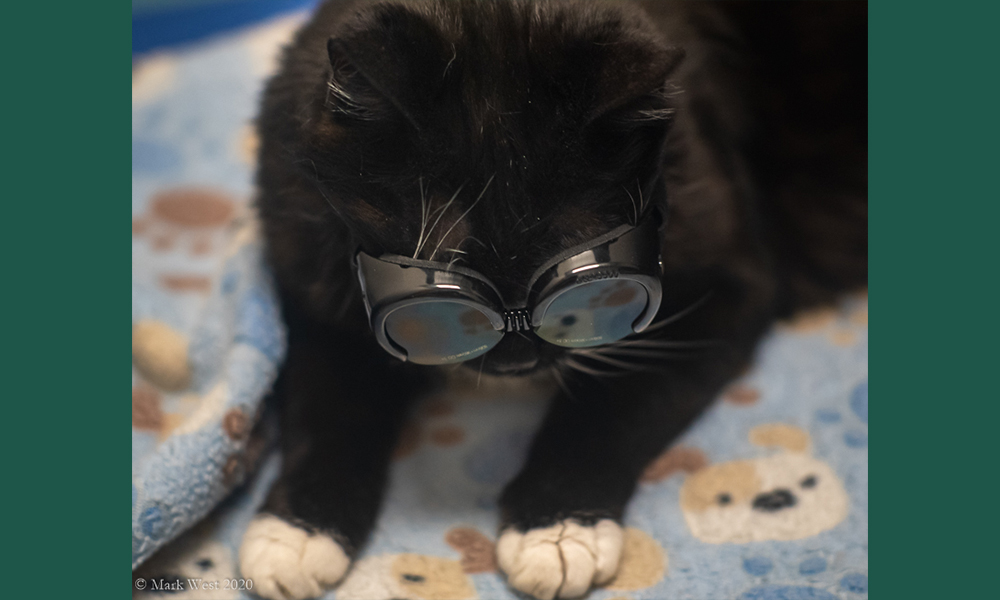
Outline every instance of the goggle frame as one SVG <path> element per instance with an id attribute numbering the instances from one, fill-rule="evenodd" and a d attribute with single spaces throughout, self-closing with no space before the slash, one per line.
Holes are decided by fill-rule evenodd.
<path id="1" fill-rule="evenodd" d="M 386 329 L 386 320 L 394 311 L 410 305 L 444 300 L 466 305 L 483 313 L 497 332 L 536 330 L 544 320 L 546 311 L 561 294 L 574 287 L 602 279 L 624 279 L 636 282 L 647 291 L 647 305 L 632 324 L 633 334 L 643 331 L 655 317 L 662 299 L 660 245 L 660 220 L 658 216 L 647 215 L 638 226 L 623 225 L 601 236 L 563 251 L 539 267 L 527 285 L 529 291 L 521 303 L 507 304 L 497 288 L 483 275 L 466 267 L 390 254 L 374 257 L 360 250 L 356 253 L 355 263 L 370 325 L 380 345 L 391 355 L 403 361 L 408 361 L 407 351 L 391 340 Z M 463 361 L 453 361 L 420 364 L 446 364 Z"/>

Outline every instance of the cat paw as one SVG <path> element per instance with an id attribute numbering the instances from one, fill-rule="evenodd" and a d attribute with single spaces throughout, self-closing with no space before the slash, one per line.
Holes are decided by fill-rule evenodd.
<path id="1" fill-rule="evenodd" d="M 610 580 L 617 572 L 622 552 L 623 530 L 617 523 L 605 518 L 592 526 L 585 526 L 573 520 L 567 520 L 550 527 L 533 529 L 523 533 L 510 529 L 504 530 L 497 543 L 497 557 L 500 568 L 507 574 L 509 586 L 542 600 L 550 600 L 554 598 L 574 598 L 584 595 L 592 585 L 599 585 Z"/>
<path id="2" fill-rule="evenodd" d="M 334 586 L 343 576 L 350 564 L 350 560 L 340 545 L 325 534 L 311 534 L 273 515 L 262 514 L 257 516 L 250 524 L 243 538 L 239 553 L 240 568 L 242 577 L 253 581 L 253 593 L 269 600 L 301 600 L 318 597 L 327 589 Z"/>

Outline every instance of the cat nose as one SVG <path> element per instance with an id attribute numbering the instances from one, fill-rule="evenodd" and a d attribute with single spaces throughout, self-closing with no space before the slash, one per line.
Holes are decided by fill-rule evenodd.
<path id="1" fill-rule="evenodd" d="M 521 373 L 529 371 L 535 368 L 538 363 L 537 356 L 525 359 L 507 362 L 495 365 L 492 370 L 494 373 L 504 375 Z"/>
<path id="2" fill-rule="evenodd" d="M 797 500 L 790 490 L 786 489 L 777 489 L 768 493 L 762 493 L 757 495 L 754 499 L 752 505 L 753 509 L 765 512 L 774 512 L 786 508 L 794 506 Z"/>
<path id="3" fill-rule="evenodd" d="M 532 334 L 519 335 L 515 333 L 508 333 L 498 344 L 485 355 L 485 371 L 499 375 L 507 375 L 527 372 L 532 370 L 539 364 L 539 353 L 536 345 L 531 338 Z"/>

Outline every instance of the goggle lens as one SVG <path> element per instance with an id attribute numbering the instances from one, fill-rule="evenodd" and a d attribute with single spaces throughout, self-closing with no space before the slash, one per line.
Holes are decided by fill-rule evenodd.
<path id="1" fill-rule="evenodd" d="M 558 295 L 546 310 L 535 332 L 540 337 L 550 343 L 565 347 L 590 347 L 617 341 L 633 333 L 632 325 L 648 304 L 648 294 L 645 287 L 635 281 L 626 279 L 609 279 L 590 282 L 572 287 Z"/>
<path id="2" fill-rule="evenodd" d="M 503 332 L 495 330 L 486 314 L 475 308 L 459 302 L 444 300 L 434 300 L 428 302 L 406 305 L 395 310 L 387 316 L 384 324 L 386 332 L 391 341 L 406 350 L 408 361 L 425 365 L 436 365 L 466 361 L 485 353 L 497 344 L 503 336 Z"/>

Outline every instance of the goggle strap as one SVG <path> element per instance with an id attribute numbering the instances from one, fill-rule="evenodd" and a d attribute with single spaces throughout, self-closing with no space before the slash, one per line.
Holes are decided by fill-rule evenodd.
<path id="1" fill-rule="evenodd" d="M 567 259 L 607 243 L 621 238 L 635 230 L 641 228 L 631 225 L 625 224 L 599 237 L 566 249 L 547 261 L 540 267 L 535 272 L 528 283 L 527 288 L 531 289 L 540 278 L 547 272 L 554 267 Z"/>

